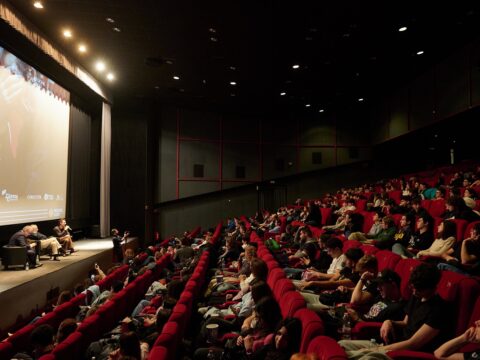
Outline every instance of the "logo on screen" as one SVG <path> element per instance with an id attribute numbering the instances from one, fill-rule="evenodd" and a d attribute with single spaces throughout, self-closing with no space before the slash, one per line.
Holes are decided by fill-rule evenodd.
<path id="1" fill-rule="evenodd" d="M 4 197 L 7 202 L 16 201 L 18 200 L 18 195 L 14 194 L 10 194 L 7 190 L 8 189 L 3 189 L 1 193 L 1 196 Z"/>

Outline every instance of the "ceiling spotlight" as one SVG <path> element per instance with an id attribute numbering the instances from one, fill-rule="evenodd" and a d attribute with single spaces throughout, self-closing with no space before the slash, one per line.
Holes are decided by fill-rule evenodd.
<path id="1" fill-rule="evenodd" d="M 233 93 L 230 94 L 231 97 L 235 97 L 237 95 Z"/>
<path id="2" fill-rule="evenodd" d="M 108 16 L 105 20 L 110 23 L 115 23 L 115 20 L 109 17 Z"/>
<path id="3" fill-rule="evenodd" d="M 286 94 L 286 92 L 282 92 L 281 91 L 280 96 L 285 96 Z"/>
<path id="4" fill-rule="evenodd" d="M 421 50 L 419 51 L 415 54 L 420 55 L 424 54 L 424 52 L 425 51 Z"/>
<path id="5" fill-rule="evenodd" d="M 107 78 L 109 81 L 113 81 L 115 78 L 114 74 L 110 73 L 107 74 Z"/>
<path id="6" fill-rule="evenodd" d="M 83 44 L 80 44 L 78 47 L 79 52 L 84 53 L 87 51 L 87 47 Z"/>
<path id="7" fill-rule="evenodd" d="M 307 108 L 311 106 L 311 104 L 306 104 L 305 107 L 307 107 Z"/>
<path id="8" fill-rule="evenodd" d="M 363 102 L 365 100 L 363 98 L 359 98 L 358 100 L 359 102 Z"/>
<path id="9" fill-rule="evenodd" d="M 176 76 L 173 76 L 173 79 L 176 80 L 180 80 L 180 77 Z"/>
<path id="10" fill-rule="evenodd" d="M 216 33 L 216 29 L 214 28 L 209 28 L 209 32 L 212 33 Z"/>
<path id="11" fill-rule="evenodd" d="M 238 84 L 234 81 L 232 81 L 231 80 L 230 85 L 234 86 Z"/>
<path id="12" fill-rule="evenodd" d="M 236 69 L 236 67 L 234 66 L 230 66 L 229 69 L 233 71 L 237 70 Z"/>
<path id="13" fill-rule="evenodd" d="M 113 30 L 114 31 L 119 33 L 120 31 L 121 33 L 121 29 L 117 27 L 114 27 Z"/>
<path id="14" fill-rule="evenodd" d="M 294 69 L 298 69 L 300 66 L 301 65 L 295 64 L 291 67 Z"/>
<path id="15" fill-rule="evenodd" d="M 324 112 L 324 109 L 320 109 L 319 112 L 322 113 Z"/>
<path id="16" fill-rule="evenodd" d="M 407 30 L 407 27 L 403 26 L 405 27 L 401 27 L 397 30 L 400 32 L 403 32 Z"/>
<path id="17" fill-rule="evenodd" d="M 105 63 L 104 63 L 100 61 L 98 61 L 95 65 L 96 70 L 100 72 L 104 71 L 106 68 L 106 67 Z"/>
<path id="18" fill-rule="evenodd" d="M 67 29 L 63 31 L 63 36 L 66 38 L 70 38 L 72 37 L 72 33 L 71 30 Z"/>
<path id="19" fill-rule="evenodd" d="M 35 8 L 39 9 L 43 9 L 44 7 L 42 3 L 42 2 L 39 1 L 35 1 L 33 5 Z"/>

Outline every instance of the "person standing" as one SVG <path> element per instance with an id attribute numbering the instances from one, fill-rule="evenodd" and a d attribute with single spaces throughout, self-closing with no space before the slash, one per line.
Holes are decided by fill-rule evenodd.
<path id="1" fill-rule="evenodd" d="M 113 244 L 113 251 L 117 262 L 123 262 L 123 250 L 122 246 L 127 240 L 129 233 L 128 231 L 125 231 L 123 237 L 120 236 L 120 233 L 118 229 L 114 228 L 111 231 L 112 236 L 113 236 L 112 240 Z"/>

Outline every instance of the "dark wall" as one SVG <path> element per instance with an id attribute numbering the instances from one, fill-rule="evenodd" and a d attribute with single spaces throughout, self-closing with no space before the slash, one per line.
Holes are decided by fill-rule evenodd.
<path id="1" fill-rule="evenodd" d="M 371 154 L 369 129 L 362 125 L 362 115 L 358 111 L 330 113 L 305 112 L 296 115 L 285 113 L 280 113 L 267 116 L 211 112 L 166 106 L 161 106 L 160 120 L 156 135 L 158 143 L 157 183 L 155 202 L 159 203 L 259 182 L 265 180 L 317 170 L 369 159 Z"/>

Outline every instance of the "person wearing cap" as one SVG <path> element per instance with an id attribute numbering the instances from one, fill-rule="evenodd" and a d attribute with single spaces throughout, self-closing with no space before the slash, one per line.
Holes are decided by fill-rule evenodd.
<path id="1" fill-rule="evenodd" d="M 371 322 L 382 322 L 388 319 L 391 320 L 399 320 L 403 319 L 405 314 L 404 309 L 405 303 L 402 299 L 400 289 L 401 278 L 397 273 L 389 269 L 385 269 L 380 273 L 378 278 L 375 279 L 374 283 L 376 283 L 379 291 L 379 295 L 374 304 L 365 313 L 361 314 L 352 308 L 348 306 L 347 311 L 353 321 L 358 322 L 364 321 Z"/>
<path id="2" fill-rule="evenodd" d="M 453 323 L 449 317 L 448 304 L 437 293 L 437 286 L 440 280 L 441 274 L 434 264 L 422 263 L 412 270 L 409 281 L 412 291 L 412 295 L 407 305 L 405 317 L 401 321 L 385 320 L 380 329 L 380 335 L 385 345 L 378 345 L 368 340 L 341 340 L 338 344 L 344 348 L 349 358 L 364 359 L 381 358 L 390 351 L 405 350 L 431 352 L 450 338 L 450 331 Z"/>

